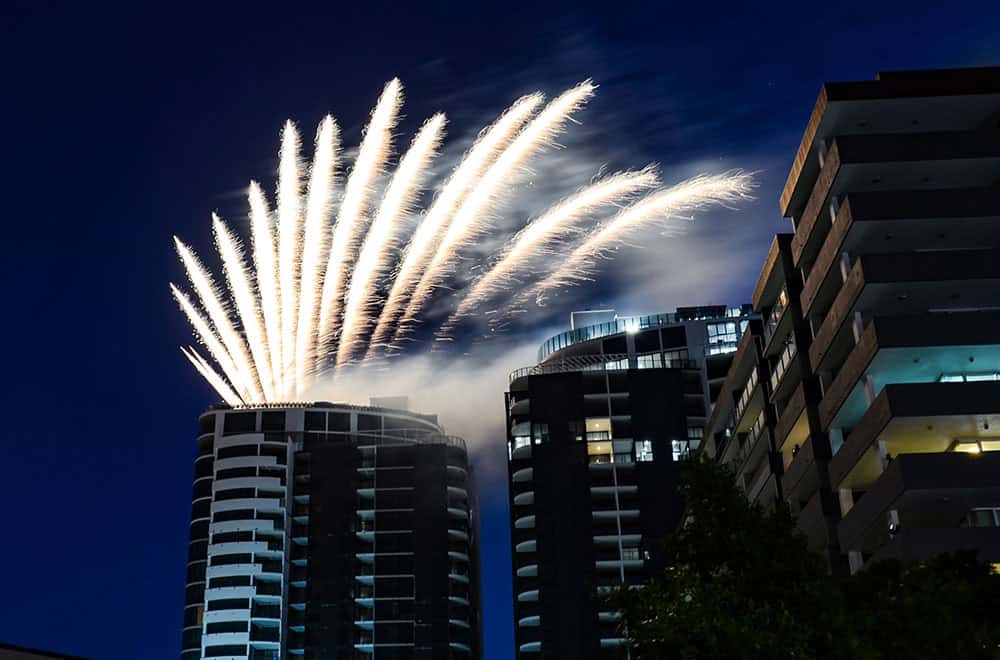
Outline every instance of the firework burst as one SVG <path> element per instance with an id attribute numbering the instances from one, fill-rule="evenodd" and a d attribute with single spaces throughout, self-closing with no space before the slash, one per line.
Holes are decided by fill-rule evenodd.
<path id="1" fill-rule="evenodd" d="M 282 130 L 276 211 L 272 212 L 261 186 L 251 181 L 248 191 L 251 243 L 249 264 L 239 238 L 213 213 L 212 225 L 229 295 L 225 296 L 193 250 L 176 238 L 176 247 L 197 300 L 171 283 L 171 291 L 208 355 L 207 359 L 193 347 L 181 347 L 184 355 L 226 403 L 233 405 L 299 400 L 316 379 L 353 365 L 378 362 L 398 352 L 437 289 L 451 282 L 463 252 L 489 231 L 511 191 L 523 183 L 530 160 L 546 149 L 593 95 L 597 87 L 587 80 L 544 105 L 542 94 L 523 96 L 482 133 L 434 195 L 426 213 L 415 209 L 442 141 L 446 118 L 438 113 L 425 122 L 390 174 L 392 137 L 402 106 L 402 86 L 396 78 L 386 85 L 374 109 L 341 196 L 335 195 L 341 134 L 333 117 L 326 117 L 319 125 L 311 167 L 305 172 L 298 129 L 289 121 Z M 509 309 L 592 277 L 609 251 L 648 226 L 683 219 L 713 204 L 729 205 L 750 195 L 753 176 L 739 172 L 700 176 L 661 190 L 654 167 L 600 178 L 544 211 L 508 240 L 470 285 L 456 292 L 450 314 L 434 335 L 445 340 L 456 326 L 492 300 Z M 412 218 L 420 219 L 408 240 L 405 234 Z"/>

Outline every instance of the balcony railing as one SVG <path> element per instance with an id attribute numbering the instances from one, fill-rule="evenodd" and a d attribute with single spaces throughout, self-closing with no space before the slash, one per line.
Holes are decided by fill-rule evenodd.
<path id="1" fill-rule="evenodd" d="M 765 344 L 769 343 L 771 338 L 775 332 L 788 303 L 788 296 L 787 289 L 783 287 L 780 292 L 778 298 L 774 304 L 764 324 L 764 338 Z"/>
<path id="2" fill-rule="evenodd" d="M 509 377 L 509 383 L 525 376 L 582 371 L 621 371 L 629 369 L 629 356 L 625 354 L 606 354 L 604 355 L 570 356 L 551 363 L 545 363 L 529 367 L 525 367 L 512 372 Z M 648 360 L 642 364 L 652 366 L 663 366 L 667 368 L 696 369 L 700 366 L 696 360 L 675 358 L 668 356 L 661 356 L 657 353 L 660 362 L 651 361 L 653 354 L 644 354 L 640 357 Z"/>
<path id="3" fill-rule="evenodd" d="M 794 341 L 790 340 L 786 345 L 773 367 L 770 382 L 772 393 L 776 390 L 797 352 L 797 347 Z"/>
<path id="4" fill-rule="evenodd" d="M 748 404 L 753 396 L 758 384 L 758 372 L 756 367 L 754 367 L 737 403 L 734 412 L 734 419 L 738 423 L 742 418 Z"/>

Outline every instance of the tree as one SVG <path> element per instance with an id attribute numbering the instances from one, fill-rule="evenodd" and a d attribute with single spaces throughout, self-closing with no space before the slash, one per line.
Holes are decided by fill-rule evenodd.
<path id="1" fill-rule="evenodd" d="M 963 648 L 959 657 L 986 658 L 997 648 L 1000 607 L 998 577 L 969 557 L 944 558 L 914 566 L 893 563 L 880 564 L 850 579 L 831 578 L 823 559 L 809 550 L 788 511 L 780 506 L 770 513 L 748 502 L 727 468 L 699 459 L 686 464 L 680 488 L 687 504 L 687 523 L 663 542 L 666 570 L 661 579 L 643 589 L 622 591 L 612 597 L 612 604 L 623 612 L 622 622 L 633 658 L 715 659 L 846 658 L 869 660 L 942 657 L 942 650 Z"/>

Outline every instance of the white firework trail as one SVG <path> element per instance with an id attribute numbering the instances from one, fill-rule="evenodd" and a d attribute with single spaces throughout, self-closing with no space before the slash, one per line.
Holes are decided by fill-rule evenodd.
<path id="1" fill-rule="evenodd" d="M 660 182 L 654 168 L 650 167 L 640 171 L 620 173 L 606 177 L 558 203 L 515 235 L 504 250 L 494 266 L 475 282 L 456 308 L 435 334 L 439 338 L 447 336 L 458 319 L 466 316 L 491 297 L 509 288 L 514 278 L 520 273 L 519 279 L 523 279 L 532 261 L 550 252 L 549 247 L 553 241 L 563 240 L 576 235 L 578 223 L 595 212 L 610 205 L 623 203 L 640 192 L 653 188 Z"/>
<path id="2" fill-rule="evenodd" d="M 281 346 L 281 338 L 280 297 L 278 288 L 276 251 L 270 212 L 263 191 L 255 181 L 251 181 L 248 190 L 253 258 L 262 316 L 263 316 L 272 377 L 276 392 L 284 396 L 285 390 L 285 382 Z"/>
<path id="3" fill-rule="evenodd" d="M 556 270 L 524 292 L 520 298 L 536 297 L 540 305 L 546 292 L 592 278 L 596 261 L 606 257 L 610 250 L 620 245 L 632 234 L 656 224 L 678 219 L 714 204 L 727 205 L 748 198 L 754 186 L 752 173 L 735 171 L 716 175 L 700 175 L 648 196 L 628 207 L 591 233 L 585 240 L 564 259 Z"/>
<path id="4" fill-rule="evenodd" d="M 337 338 L 339 330 L 339 321 L 345 286 L 350 274 L 349 267 L 369 204 L 374 182 L 383 170 L 391 148 L 392 131 L 396 125 L 402 100 L 402 84 L 395 78 L 387 84 L 374 109 L 351 174 L 348 179 L 333 233 L 331 249 L 324 277 L 319 314 L 319 341 L 327 345 Z"/>
<path id="5" fill-rule="evenodd" d="M 385 267 L 390 251 L 396 247 L 395 239 L 400 219 L 412 212 L 412 205 L 421 188 L 431 162 L 437 153 L 446 119 L 440 112 L 427 121 L 418 133 L 409 149 L 400 161 L 399 165 L 390 182 L 363 244 L 355 265 L 346 301 L 343 325 L 336 358 L 336 366 L 344 365 L 358 345 L 360 335 L 369 324 L 375 280 Z"/>
<path id="6" fill-rule="evenodd" d="M 588 80 L 562 94 L 551 102 L 525 127 L 508 148 L 504 150 L 470 192 L 457 212 L 437 250 L 416 288 L 396 330 L 396 338 L 401 337 L 413 323 L 435 287 L 450 273 L 460 249 L 489 226 L 491 204 L 496 202 L 499 194 L 510 187 L 519 170 L 529 158 L 551 143 L 575 111 L 581 108 L 594 94 L 596 86 Z"/>
<path id="7" fill-rule="evenodd" d="M 219 217 L 213 213 L 212 218 L 217 248 L 221 257 L 230 292 L 240 318 L 244 321 L 244 328 L 254 363 L 257 367 L 265 400 L 275 400 L 276 394 L 270 364 L 270 356 L 267 351 L 266 334 L 251 284 L 245 268 L 244 258 L 239 243 Z"/>
<path id="8" fill-rule="evenodd" d="M 394 170 L 374 210 L 374 188 L 385 171 L 401 106 L 401 85 L 395 78 L 386 85 L 371 116 L 331 228 L 340 137 L 336 122 L 328 115 L 318 128 L 307 190 L 303 190 L 298 134 L 291 121 L 283 127 L 276 221 L 261 187 L 251 180 L 249 192 L 252 269 L 248 265 L 239 239 L 214 213 L 213 228 L 230 297 L 224 302 L 211 276 L 190 248 L 175 237 L 176 248 L 200 304 L 171 283 L 170 290 L 208 353 L 208 360 L 190 346 L 180 350 L 226 403 L 234 405 L 295 400 L 303 396 L 314 378 L 325 369 L 336 373 L 362 354 L 367 362 L 395 343 L 416 320 L 432 292 L 453 274 L 459 253 L 487 230 L 505 192 L 518 183 L 530 158 L 545 148 L 595 90 L 590 80 L 562 94 L 536 114 L 544 99 L 539 93 L 522 97 L 479 136 L 436 195 L 398 258 L 399 239 L 421 193 L 432 160 L 437 154 L 446 118 L 435 114 L 424 124 Z M 748 195 L 753 175 L 741 172 L 700 176 L 667 189 L 646 194 L 659 184 L 653 168 L 607 176 L 561 200 L 512 237 L 490 263 L 490 269 L 471 285 L 436 336 L 441 339 L 455 325 L 488 300 L 507 294 L 507 306 L 592 277 L 598 260 L 640 229 L 716 204 L 728 205 Z M 647 195 L 588 232 L 601 212 L 625 204 L 642 194 Z"/>
<path id="9" fill-rule="evenodd" d="M 289 120 L 284 126 L 280 153 L 277 196 L 278 202 L 278 264 L 280 295 L 281 321 L 282 371 L 288 375 L 291 381 L 295 383 L 295 336 L 296 314 L 298 307 L 298 269 L 301 244 L 301 218 L 300 201 L 301 193 L 299 169 L 299 134 L 293 123 Z"/>
<path id="10" fill-rule="evenodd" d="M 175 285 L 171 283 L 170 287 L 172 294 L 191 324 L 197 336 L 216 362 L 220 366 L 229 382 L 233 383 L 240 392 L 240 397 L 245 400 L 251 400 L 250 392 L 240 385 L 241 381 L 240 376 L 234 361 L 218 339 L 206 320 L 198 311 L 187 296 Z"/>
<path id="11" fill-rule="evenodd" d="M 466 192 L 485 171 L 487 167 L 510 141 L 544 99 L 543 95 L 536 93 L 520 98 L 491 126 L 484 130 L 444 185 L 405 249 L 401 263 L 373 332 L 366 360 L 374 358 L 395 332 L 395 325 L 410 295 L 420 280 L 428 261 L 433 255 L 432 250 L 441 233 L 458 208 Z"/>
<path id="12" fill-rule="evenodd" d="M 262 400 L 261 393 L 257 386 L 253 364 L 248 355 L 244 341 L 233 325 L 225 308 L 220 300 L 218 291 L 211 277 L 191 250 L 176 237 L 174 237 L 176 249 L 192 284 L 229 356 L 235 365 L 238 378 L 234 384 L 252 400 L 257 401 Z"/>
<path id="13" fill-rule="evenodd" d="M 300 275 L 299 307 L 296 327 L 295 372 L 298 376 L 295 395 L 299 395 L 302 387 L 315 371 L 317 309 L 320 301 L 321 269 L 327 253 L 329 234 L 329 220 L 337 155 L 339 148 L 339 129 L 333 117 L 328 115 L 321 123 L 317 135 L 306 209 Z"/>
<path id="14" fill-rule="evenodd" d="M 181 347 L 180 350 L 202 376 L 220 395 L 226 403 L 232 406 L 240 405 L 242 400 L 229 386 L 223 377 L 219 375 L 195 349 L 191 347 Z"/>

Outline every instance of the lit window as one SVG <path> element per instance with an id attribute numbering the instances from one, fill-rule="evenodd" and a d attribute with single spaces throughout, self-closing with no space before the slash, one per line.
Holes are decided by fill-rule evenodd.
<path id="1" fill-rule="evenodd" d="M 613 462 L 617 464 L 632 464 L 633 462 L 632 456 L 630 452 L 616 452 L 613 456 Z"/>
<path id="2" fill-rule="evenodd" d="M 605 442 L 589 442 L 587 448 L 589 463 L 594 464 L 612 463 L 612 447 L 611 442 Z"/>
<path id="3" fill-rule="evenodd" d="M 640 559 L 640 553 L 639 548 L 621 548 L 621 554 L 622 560 L 629 561 L 634 561 Z"/>
<path id="4" fill-rule="evenodd" d="M 532 425 L 532 433 L 535 445 L 548 442 L 549 436 L 548 424 L 536 424 L 538 423 Z"/>
<path id="5" fill-rule="evenodd" d="M 636 442 L 635 449 L 636 461 L 641 462 L 649 462 L 653 461 L 653 452 L 652 441 L 648 440 L 643 440 Z"/>
<path id="6" fill-rule="evenodd" d="M 687 441 L 677 440 L 672 440 L 672 452 L 673 460 L 676 461 L 684 460 L 688 457 L 689 451 L 689 445 Z"/>
<path id="7" fill-rule="evenodd" d="M 971 382 L 994 381 L 1000 380 L 1000 372 L 974 372 L 970 373 L 944 373 L 939 378 L 939 382 Z"/>
<path id="8" fill-rule="evenodd" d="M 655 368 L 661 368 L 663 365 L 662 356 L 658 353 L 653 353 L 649 354 L 637 355 L 637 367 L 640 369 Z"/>
<path id="9" fill-rule="evenodd" d="M 611 425 L 610 418 L 589 418 L 585 420 L 586 438 L 588 442 L 597 442 L 606 441 L 611 438 Z"/>

